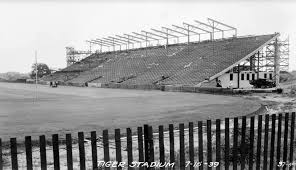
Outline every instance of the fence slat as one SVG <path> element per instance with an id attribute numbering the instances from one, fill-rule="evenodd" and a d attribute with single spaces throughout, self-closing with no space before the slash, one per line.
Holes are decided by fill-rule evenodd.
<path id="1" fill-rule="evenodd" d="M 164 137 L 163 126 L 159 126 L 159 153 L 160 157 L 159 155 L 160 161 L 159 159 L 160 163 L 160 164 L 164 164 L 165 162 L 165 154 L 164 141 Z M 165 169 L 164 167 L 160 167 L 160 169 Z"/>
<path id="2" fill-rule="evenodd" d="M 103 130 L 103 140 L 104 156 L 104 161 L 107 162 L 110 160 L 109 151 L 109 139 L 108 130 Z M 109 167 L 105 167 L 106 170 L 107 170 L 111 169 Z"/>
<path id="3" fill-rule="evenodd" d="M 121 148 L 121 138 L 120 129 L 115 129 L 115 140 L 116 156 L 116 160 L 117 162 L 121 162 L 122 161 Z M 117 169 L 120 170 L 123 168 L 119 166 L 118 165 Z"/>
<path id="4" fill-rule="evenodd" d="M 31 170 L 33 169 L 32 158 L 32 145 L 31 136 L 26 136 L 25 139 L 26 157 L 27 170 Z"/>
<path id="5" fill-rule="evenodd" d="M 130 128 L 128 128 L 126 129 L 127 135 L 127 151 L 128 165 L 128 169 L 133 169 L 133 168 L 129 166 L 129 164 L 130 166 L 133 160 L 133 156 L 132 145 L 132 132 Z"/>
<path id="6" fill-rule="evenodd" d="M 138 139 L 138 146 L 139 162 L 144 162 L 144 158 L 143 147 L 143 132 L 142 127 L 138 127 L 137 129 Z M 141 165 L 139 169 L 141 170 L 144 169 Z"/>
<path id="7" fill-rule="evenodd" d="M 149 126 L 149 146 L 150 152 L 149 150 L 150 154 L 150 162 L 148 163 L 154 162 L 154 145 L 153 134 L 153 130 L 152 126 Z M 154 168 L 149 168 L 152 169 Z"/>
<path id="8" fill-rule="evenodd" d="M 180 124 L 179 125 L 179 134 L 180 150 L 180 169 L 185 169 L 185 149 L 184 134 L 184 124 L 182 123 Z"/>
<path id="9" fill-rule="evenodd" d="M 18 169 L 18 165 L 17 152 L 17 143 L 16 138 L 12 138 L 10 139 L 11 155 L 11 160 L 12 170 L 16 170 Z"/>
<path id="10" fill-rule="evenodd" d="M 84 139 L 84 133 L 82 132 L 78 132 L 78 136 L 79 150 L 80 166 L 80 170 L 84 170 L 86 169 L 85 162 L 85 154 Z"/>
<path id="11" fill-rule="evenodd" d="M 291 121 L 291 125 L 290 128 L 291 126 L 290 137 L 290 149 L 289 162 L 292 163 L 293 163 L 293 152 L 294 138 L 294 134 L 295 128 L 294 130 L 295 126 L 295 112 L 292 113 Z M 292 169 L 292 165 L 291 167 L 288 169 Z"/>
<path id="12" fill-rule="evenodd" d="M 216 168 L 216 170 L 220 170 L 221 162 L 221 131 L 220 127 L 221 129 L 220 123 L 221 125 L 221 121 L 222 120 L 218 119 L 216 121 L 216 162 L 219 162 L 219 164 Z"/>
<path id="13" fill-rule="evenodd" d="M 207 164 L 208 169 L 213 169 L 209 166 L 210 162 L 212 162 L 212 143 L 211 128 L 211 120 L 207 120 L 207 160 L 208 166 Z"/>
<path id="14" fill-rule="evenodd" d="M 233 170 L 237 170 L 237 165 L 238 149 L 238 118 L 236 118 L 238 117 L 234 118 L 234 130 L 233 145 Z"/>
<path id="15" fill-rule="evenodd" d="M 229 135 L 229 118 L 225 118 L 225 170 L 229 170 L 229 151 L 230 147 L 229 140 L 230 142 Z"/>
<path id="16" fill-rule="evenodd" d="M 271 131 L 271 137 L 270 152 L 270 161 L 269 159 L 270 165 L 269 164 L 270 170 L 273 170 L 274 168 L 274 158 L 275 142 L 275 126 L 276 116 L 274 113 L 272 116 Z"/>
<path id="17" fill-rule="evenodd" d="M 259 115 L 258 118 L 258 122 L 257 137 L 257 145 L 256 160 L 256 169 L 260 169 L 260 165 L 261 161 L 260 163 L 261 155 L 261 139 L 262 133 L 261 135 L 262 131 L 262 115 Z"/>
<path id="18" fill-rule="evenodd" d="M 40 155 L 40 160 L 41 166 L 41 170 L 45 170 L 47 169 L 47 165 L 46 150 L 46 142 L 45 135 L 41 135 L 40 137 L 39 135 Z"/>
<path id="19" fill-rule="evenodd" d="M 278 129 L 277 134 L 278 132 L 277 139 L 277 146 L 276 150 L 277 149 L 276 164 L 278 164 L 281 160 L 280 161 L 281 155 L 281 139 L 282 123 L 282 114 L 279 114 L 278 117 Z M 277 166 L 276 167 L 277 170 L 281 168 Z"/>
<path id="20" fill-rule="evenodd" d="M 92 158 L 92 165 L 93 169 L 97 169 L 98 167 L 97 152 L 97 138 L 96 131 L 92 131 L 91 134 L 91 142 Z"/>
<path id="21" fill-rule="evenodd" d="M 170 148 L 170 163 L 174 163 L 175 161 L 175 157 L 174 153 L 175 155 L 174 146 L 174 126 L 173 124 L 169 124 L 169 134 Z"/>
<path id="22" fill-rule="evenodd" d="M 241 137 L 241 169 L 244 170 L 245 168 L 245 162 L 247 150 L 245 140 L 246 142 L 246 116 L 243 116 L 242 119 L 242 130 L 241 134 L 242 132 Z"/>
<path id="23" fill-rule="evenodd" d="M 2 140 L 0 137 L 0 170 L 3 170 L 3 164 L 2 161 L 3 163 L 2 152 Z"/>
<path id="24" fill-rule="evenodd" d="M 194 163 L 194 133 L 193 129 L 194 125 L 193 122 L 189 122 L 189 160 L 191 164 L 190 165 L 190 170 L 193 170 L 194 169 L 194 165 L 193 167 Z"/>
<path id="25" fill-rule="evenodd" d="M 201 170 L 203 169 L 203 134 L 202 125 L 202 121 L 198 121 L 198 148 L 199 162 L 200 162 L 202 163 L 200 167 L 199 165 L 199 169 Z"/>
<path id="26" fill-rule="evenodd" d="M 59 141 L 58 134 L 53 134 L 52 137 L 53 150 L 54 164 L 54 170 L 60 170 L 60 166 L 59 151 Z"/>
<path id="27" fill-rule="evenodd" d="M 249 154 L 249 170 L 253 170 L 253 161 L 254 147 L 254 143 L 255 129 L 254 131 L 255 125 L 255 118 L 256 117 L 252 116 L 250 122 L 250 147 L 247 149 L 250 149 Z"/>
<path id="28" fill-rule="evenodd" d="M 67 158 L 67 166 L 68 170 L 73 170 L 73 162 L 72 147 L 72 139 L 71 134 L 66 134 L 66 142 Z"/>
<path id="29" fill-rule="evenodd" d="M 149 127 L 146 123 L 146 125 L 144 125 L 144 139 L 145 153 L 145 162 L 149 162 L 150 160 L 150 155 L 149 140 Z"/>
<path id="30" fill-rule="evenodd" d="M 269 128 L 269 117 L 268 113 L 265 117 L 265 121 L 264 134 L 264 147 L 263 156 L 264 154 L 263 161 L 263 170 L 267 170 L 268 156 L 268 142 L 269 138 L 268 140 Z"/>
<path id="31" fill-rule="evenodd" d="M 285 116 L 285 123 L 284 127 L 285 125 L 284 134 L 284 141 L 283 146 L 284 144 L 283 150 L 284 148 L 283 153 L 283 162 L 287 162 L 288 148 L 288 134 L 289 128 L 288 130 L 289 126 L 289 113 L 286 113 Z M 285 170 L 287 166 L 285 166 L 287 165 L 283 166 L 283 170 Z"/>

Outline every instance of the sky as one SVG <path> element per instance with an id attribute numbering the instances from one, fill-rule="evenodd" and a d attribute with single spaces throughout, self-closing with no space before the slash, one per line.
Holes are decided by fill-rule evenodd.
<path id="1" fill-rule="evenodd" d="M 221 21 L 237 28 L 239 36 L 250 35 L 271 34 L 276 32 L 280 32 L 282 40 L 289 36 L 290 42 L 290 70 L 296 70 L 296 37 L 295 33 L 296 29 L 296 2 L 285 0 L 279 1 L 275 0 L 271 1 L 239 1 L 229 0 L 217 1 L 213 0 L 209 1 L 205 1 L 201 0 L 197 1 L 190 0 L 174 1 L 165 0 L 157 1 L 138 1 L 134 0 L 130 1 L 95 1 L 89 0 L 85 1 L 69 0 L 51 1 L 47 0 L 43 1 L 32 0 L 12 1 L 0 1 L 0 72 L 14 71 L 23 73 L 30 72 L 31 66 L 35 61 L 35 51 L 37 51 L 38 61 L 46 64 L 52 68 L 64 68 L 66 65 L 66 52 L 65 47 L 72 46 L 80 50 L 88 50 L 88 45 L 85 40 L 111 36 L 125 33 L 138 32 L 152 28 L 161 28 L 161 26 L 182 25 L 183 22 L 193 22 L 193 20 L 198 20 L 206 22 L 208 17 Z"/>

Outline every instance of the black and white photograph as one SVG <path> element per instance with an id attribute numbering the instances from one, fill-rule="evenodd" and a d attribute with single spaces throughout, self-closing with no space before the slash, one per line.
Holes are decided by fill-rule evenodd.
<path id="1" fill-rule="evenodd" d="M 296 1 L 289 0 L 122 0 L 0 0 L 0 170 L 163 170 L 296 170 L 296 139 L 295 132 L 296 93 Z"/>

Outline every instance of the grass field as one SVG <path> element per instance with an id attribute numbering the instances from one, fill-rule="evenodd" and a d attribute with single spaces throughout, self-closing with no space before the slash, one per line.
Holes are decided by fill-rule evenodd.
<path id="1" fill-rule="evenodd" d="M 113 89 L 69 87 L 60 86 L 57 88 L 52 88 L 42 85 L 38 85 L 36 94 L 36 86 L 31 84 L 0 83 L 0 136 L 7 139 L 10 137 L 22 137 L 28 135 L 38 135 L 42 134 L 49 135 L 56 133 L 62 134 L 72 132 L 82 131 L 86 132 L 94 130 L 100 131 L 104 129 L 109 129 L 113 131 L 116 128 L 121 128 L 141 126 L 144 124 L 159 125 L 166 125 L 170 123 L 177 123 L 209 119 L 213 119 L 243 115 L 247 114 L 256 110 L 260 107 L 259 103 L 255 101 L 244 99 L 240 97 L 226 96 L 195 93 L 187 93 L 152 91 Z M 34 100 L 37 93 L 37 101 Z"/>

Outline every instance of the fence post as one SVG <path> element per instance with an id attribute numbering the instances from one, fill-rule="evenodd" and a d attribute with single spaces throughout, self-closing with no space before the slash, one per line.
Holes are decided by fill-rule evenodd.
<path id="1" fill-rule="evenodd" d="M 150 154 L 150 158 L 149 165 L 151 165 L 151 162 L 154 162 L 154 147 L 153 134 L 153 130 L 152 126 L 149 126 L 149 146 L 150 152 L 149 150 Z M 151 168 L 149 169 L 153 169 L 155 168 Z"/>
<path id="2" fill-rule="evenodd" d="M 160 160 L 158 161 L 160 161 L 160 165 L 164 165 L 165 161 L 165 152 L 164 143 L 164 139 L 163 126 L 161 126 L 163 125 L 159 126 L 159 153 L 160 157 L 159 155 Z M 165 169 L 164 167 L 160 167 L 160 169 Z"/>
<path id="3" fill-rule="evenodd" d="M 288 145 L 288 132 L 289 128 L 288 130 L 289 126 L 289 113 L 286 113 L 285 116 L 285 123 L 284 127 L 285 125 L 284 134 L 284 143 L 283 143 L 284 145 L 283 150 L 284 148 L 283 153 L 283 162 L 287 162 Z M 283 170 L 285 170 L 287 166 L 288 165 L 284 165 L 283 168 Z"/>
<path id="4" fill-rule="evenodd" d="M 264 136 L 264 151 L 263 155 L 264 153 L 263 168 L 265 170 L 267 170 L 267 165 L 268 161 L 267 163 L 268 159 L 267 161 L 268 151 L 268 141 L 269 125 L 269 116 L 268 113 L 265 117 L 265 121 Z"/>
<path id="5" fill-rule="evenodd" d="M 295 112 L 292 113 L 291 121 L 291 125 L 290 140 L 290 151 L 289 162 L 292 163 L 293 161 L 293 150 L 294 138 L 294 134 L 295 128 L 294 130 L 295 126 Z M 289 168 L 292 169 L 292 166 Z"/>
<path id="6" fill-rule="evenodd" d="M 58 134 L 53 134 L 52 137 L 53 150 L 54 164 L 54 170 L 60 170 L 60 166 L 59 153 L 59 141 Z"/>
<path id="7" fill-rule="evenodd" d="M 273 168 L 274 161 L 274 157 L 275 143 L 275 127 L 276 115 L 274 114 L 273 113 L 272 118 L 271 137 L 270 152 L 270 170 L 273 170 L 274 166 Z"/>
<path id="8" fill-rule="evenodd" d="M 132 144 L 132 132 L 130 128 L 128 128 L 126 129 L 127 135 L 127 151 L 128 165 L 128 169 L 134 169 L 131 167 L 130 166 L 133 160 Z"/>
<path id="9" fill-rule="evenodd" d="M 109 151 L 109 141 L 108 130 L 103 130 L 103 140 L 104 156 L 104 161 L 107 162 L 110 160 Z M 104 167 L 104 169 L 108 170 L 111 168 L 107 167 Z"/>
<path id="10" fill-rule="evenodd" d="M 254 146 L 254 141 L 255 131 L 254 133 L 255 129 L 254 131 L 255 123 L 255 118 L 256 117 L 252 116 L 250 122 L 251 120 L 250 125 L 250 146 L 249 150 L 250 148 L 249 157 L 249 170 L 253 170 L 253 162 Z"/>
<path id="11" fill-rule="evenodd" d="M 225 170 L 229 170 L 229 157 L 230 143 L 229 145 L 230 140 L 229 137 L 230 139 L 229 134 L 229 118 L 225 118 Z"/>
<path id="12" fill-rule="evenodd" d="M 169 134 L 170 148 L 170 163 L 174 163 L 175 161 L 175 157 L 174 153 L 175 155 L 174 146 L 174 126 L 173 124 L 169 124 Z"/>
<path id="13" fill-rule="evenodd" d="M 40 158 L 41 166 L 41 170 L 46 170 L 47 168 L 46 152 L 46 142 L 45 135 L 41 135 L 42 136 L 39 136 L 40 152 Z"/>
<path id="14" fill-rule="evenodd" d="M 139 162 L 144 162 L 143 146 L 143 132 L 142 127 L 138 127 L 137 129 L 138 137 L 138 146 L 139 158 Z M 141 165 L 139 169 L 142 170 L 144 169 Z"/>
<path id="15" fill-rule="evenodd" d="M 202 123 L 203 123 L 202 121 L 198 121 L 198 148 L 199 162 L 201 162 L 201 166 L 198 167 L 200 168 L 198 169 L 203 170 L 203 162 L 204 164 L 203 159 L 203 134 Z"/>
<path id="16" fill-rule="evenodd" d="M 12 138 L 10 139 L 11 155 L 11 160 L 12 170 L 16 170 L 18 169 L 18 165 L 17 152 L 17 143 L 16 138 Z"/>
<path id="17" fill-rule="evenodd" d="M 149 127 L 146 123 L 146 125 L 144 125 L 144 138 L 145 154 L 145 162 L 149 162 L 150 160 L 150 155 L 149 140 Z"/>
<path id="18" fill-rule="evenodd" d="M 31 170 L 33 169 L 32 160 L 32 147 L 31 136 L 26 136 L 25 139 L 26 157 L 27 170 Z"/>
<path id="19" fill-rule="evenodd" d="M 209 166 L 212 161 L 212 143 L 211 128 L 211 120 L 207 120 L 207 164 L 208 162 L 207 166 L 209 170 L 213 168 Z"/>
<path id="20" fill-rule="evenodd" d="M 67 166 L 68 170 L 73 170 L 73 163 L 72 148 L 72 139 L 71 134 L 66 134 L 66 142 L 67 158 Z"/>
<path id="21" fill-rule="evenodd" d="M 278 117 L 278 130 L 277 134 L 278 132 L 277 139 L 277 152 L 276 161 L 276 165 L 280 162 L 281 152 L 281 139 L 282 123 L 282 114 L 279 114 Z M 277 166 L 276 167 L 277 170 L 281 168 Z"/>
<path id="22" fill-rule="evenodd" d="M 3 170 L 3 165 L 2 160 L 3 162 L 2 153 L 2 140 L 0 137 L 0 170 Z"/>
<path id="23" fill-rule="evenodd" d="M 185 169 L 185 150 L 184 135 L 184 124 L 182 123 L 180 124 L 179 125 L 179 134 L 180 150 L 180 169 Z"/>
<path id="24" fill-rule="evenodd" d="M 245 168 L 245 164 L 246 154 L 247 150 L 245 141 L 246 139 L 246 116 L 243 116 L 242 119 L 242 130 L 241 134 L 242 132 L 241 139 L 241 169 L 244 170 Z"/>
<path id="25" fill-rule="evenodd" d="M 215 168 L 218 170 L 220 170 L 221 162 L 220 164 L 221 160 L 221 149 L 220 144 L 221 146 L 220 142 L 221 138 L 221 132 L 220 127 L 221 121 L 222 120 L 218 119 L 216 121 L 216 162 L 219 162 L 219 165 Z"/>
<path id="26" fill-rule="evenodd" d="M 238 117 L 234 118 L 234 130 L 233 145 L 233 170 L 237 170 L 237 165 L 238 149 L 238 127 L 239 129 L 238 124 L 238 118 L 236 118 Z"/>
<path id="27" fill-rule="evenodd" d="M 78 132 L 78 135 L 79 149 L 80 165 L 80 170 L 84 170 L 86 169 L 85 162 L 85 154 L 84 139 L 84 133 L 82 132 Z"/>
<path id="28" fill-rule="evenodd" d="M 92 157 L 92 165 L 93 169 L 98 169 L 97 153 L 97 138 L 96 131 L 92 131 L 91 134 L 91 141 Z"/>
<path id="29" fill-rule="evenodd" d="M 261 139 L 262 133 L 261 135 L 262 131 L 262 115 L 259 115 L 258 118 L 258 122 L 257 137 L 258 135 L 257 140 L 257 146 L 256 161 L 256 169 L 260 169 L 260 165 L 261 161 L 260 163 L 261 155 Z"/>
<path id="30" fill-rule="evenodd" d="M 116 156 L 116 160 L 118 163 L 122 161 L 121 148 L 121 138 L 120 129 L 115 129 L 115 140 Z M 120 170 L 123 168 L 118 166 L 117 169 Z"/>
<path id="31" fill-rule="evenodd" d="M 194 163 L 194 133 L 193 126 L 194 126 L 193 122 L 189 122 L 189 159 L 191 164 L 190 165 L 190 170 L 194 170 L 194 165 L 193 167 Z"/>

